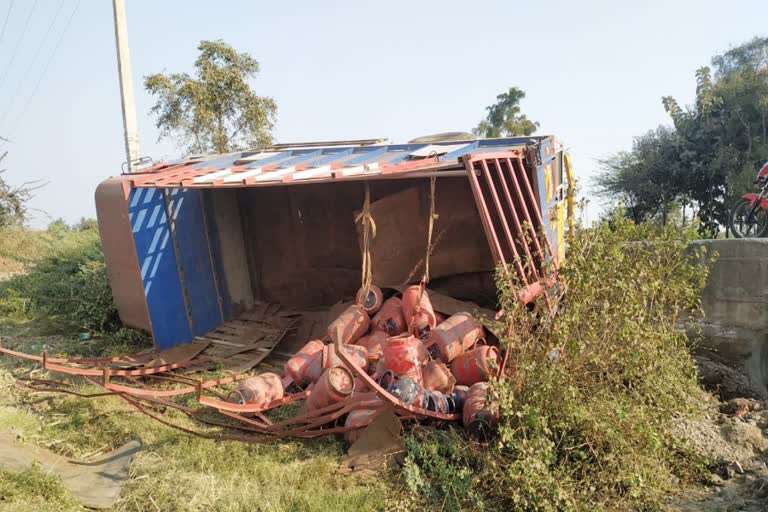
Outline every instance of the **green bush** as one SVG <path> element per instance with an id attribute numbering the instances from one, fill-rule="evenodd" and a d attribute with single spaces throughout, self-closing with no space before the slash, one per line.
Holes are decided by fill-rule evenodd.
<path id="1" fill-rule="evenodd" d="M 588 510 L 650 510 L 681 481 L 698 476 L 703 464 L 666 432 L 673 415 L 698 415 L 705 398 L 698 386 L 687 340 L 676 324 L 682 315 L 698 312 L 700 294 L 709 272 L 701 254 L 687 250 L 692 231 L 646 224 L 636 225 L 617 216 L 579 233 L 569 248 L 568 260 L 560 272 L 559 289 L 549 290 L 551 296 L 561 295 L 558 314 L 553 321 L 540 312 L 548 310 L 543 297 L 538 297 L 535 309 L 519 305 L 507 280 L 499 279 L 500 300 L 505 311 L 503 331 L 513 333 L 501 342 L 511 351 L 507 373 L 494 387 L 501 413 L 498 435 L 488 446 L 478 447 L 454 435 L 449 450 L 441 434 L 428 435 L 423 444 L 411 443 L 408 464 L 420 468 L 405 472 L 410 489 L 447 510 L 494 509 L 533 511 Z M 471 468 L 469 475 L 461 472 L 461 467 Z"/>
<path id="2" fill-rule="evenodd" d="M 0 283 L 0 316 L 44 322 L 57 332 L 71 332 L 86 331 L 105 333 L 115 332 L 121 327 L 110 290 L 97 229 L 90 225 L 85 225 L 80 229 L 73 229 L 59 223 L 53 223 L 45 234 L 46 255 L 29 264 L 26 271 L 15 275 Z"/>

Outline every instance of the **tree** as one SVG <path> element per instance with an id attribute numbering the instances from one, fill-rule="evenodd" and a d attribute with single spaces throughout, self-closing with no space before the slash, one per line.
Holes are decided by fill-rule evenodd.
<path id="1" fill-rule="evenodd" d="M 2 176 L 6 171 L 6 169 L 0 169 L 0 229 L 7 227 L 21 225 L 25 220 L 27 211 L 26 204 L 33 194 L 28 182 L 17 187 L 9 186 Z M 6 158 L 8 152 L 6 151 L 0 157 L 0 163 Z"/>
<path id="2" fill-rule="evenodd" d="M 230 46 L 220 41 L 201 41 L 198 47 L 200 54 L 195 63 L 195 76 L 191 77 L 188 73 L 156 74 L 145 76 L 144 88 L 158 99 L 150 111 L 157 116 L 157 127 L 161 130 L 160 137 L 177 137 L 189 152 L 207 152 L 214 151 L 222 153 L 239 149 L 265 147 L 272 143 L 271 131 L 276 117 L 276 104 L 273 98 L 256 95 L 247 81 L 259 73 L 259 63 L 247 53 L 238 53 Z"/>
<path id="3" fill-rule="evenodd" d="M 627 215 L 637 223 L 655 217 L 660 217 L 664 224 L 672 205 L 685 191 L 684 177 L 677 158 L 679 151 L 679 143 L 675 131 L 662 125 L 656 129 L 634 139 L 632 150 L 619 152 L 599 161 L 601 171 L 595 179 L 595 187 L 598 195 L 611 201 L 620 200 L 626 210 Z"/>
<path id="4" fill-rule="evenodd" d="M 539 123 L 529 120 L 525 114 L 521 114 L 520 101 L 526 96 L 525 92 L 516 87 L 510 87 L 508 91 L 497 96 L 497 103 L 486 108 L 488 114 L 472 132 L 476 135 L 488 138 L 510 136 L 524 136 L 531 135 L 539 127 Z"/>
<path id="5" fill-rule="evenodd" d="M 629 153 L 619 154 L 602 162 L 603 171 L 596 181 L 598 193 L 606 197 L 629 199 L 629 213 L 644 218 L 658 209 L 660 203 L 692 205 L 701 222 L 699 228 L 702 235 L 717 233 L 726 223 L 729 205 L 748 189 L 759 165 L 768 158 L 768 38 L 755 38 L 712 59 L 714 74 L 710 67 L 701 67 L 696 73 L 696 96 L 694 105 L 683 107 L 670 95 L 661 99 L 675 129 L 662 137 L 657 130 L 656 138 L 663 142 L 658 151 L 647 152 L 648 145 L 636 144 Z M 659 174 L 658 169 L 667 169 Z"/>

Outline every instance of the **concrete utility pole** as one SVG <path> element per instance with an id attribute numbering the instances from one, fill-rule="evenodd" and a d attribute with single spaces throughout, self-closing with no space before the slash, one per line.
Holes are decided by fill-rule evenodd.
<path id="1" fill-rule="evenodd" d="M 138 164 L 140 153 L 134 97 L 127 33 L 127 26 L 124 0 L 113 0 L 113 4 L 116 44 L 122 108 L 126 154 L 128 172 L 133 172 Z"/>

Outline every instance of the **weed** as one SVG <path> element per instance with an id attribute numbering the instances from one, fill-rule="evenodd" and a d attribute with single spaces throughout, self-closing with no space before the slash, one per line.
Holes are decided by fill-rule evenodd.
<path id="1" fill-rule="evenodd" d="M 16 256 L 18 264 L 22 264 L 25 271 L 14 274 L 0 284 L 0 315 L 17 320 L 33 320 L 44 323 L 51 332 L 79 332 L 112 333 L 118 331 L 121 327 L 108 282 L 97 229 L 92 224 L 84 224 L 81 230 L 75 230 L 54 223 L 45 233 L 17 230 L 4 233 L 1 254 L 19 250 L 23 244 L 14 241 L 32 240 L 36 241 L 23 257 Z"/>
<path id="2" fill-rule="evenodd" d="M 520 286 L 499 278 L 500 302 L 505 311 L 503 331 L 512 333 L 501 341 L 510 351 L 509 372 L 493 386 L 500 404 L 501 419 L 497 438 L 481 450 L 458 437 L 450 439 L 451 449 L 446 448 L 447 440 L 435 432 L 420 443 L 409 443 L 409 461 L 419 469 L 409 468 L 405 475 L 412 490 L 435 500 L 438 509 L 459 510 L 467 507 L 537 511 L 584 510 L 644 510 L 655 507 L 679 482 L 697 477 L 704 464 L 667 434 L 667 426 L 674 415 L 697 415 L 706 399 L 697 385 L 687 339 L 677 326 L 678 318 L 698 311 L 700 292 L 707 279 L 707 266 L 701 264 L 703 255 L 686 250 L 691 234 L 678 228 L 633 224 L 617 216 L 580 233 L 569 249 L 567 264 L 561 269 L 558 287 L 547 290 L 551 297 L 563 295 L 554 322 L 547 317 L 544 297 L 539 297 L 535 308 L 523 307 L 512 292 Z M 461 468 L 471 468 L 471 477 L 464 477 Z"/>

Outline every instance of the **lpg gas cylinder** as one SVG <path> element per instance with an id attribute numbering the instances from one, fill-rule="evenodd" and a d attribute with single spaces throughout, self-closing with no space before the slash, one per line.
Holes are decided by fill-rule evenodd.
<path id="1" fill-rule="evenodd" d="M 407 330 L 407 325 L 403 314 L 402 303 L 400 299 L 396 297 L 392 297 L 383 303 L 382 307 L 375 315 L 372 320 L 373 330 L 386 332 L 391 336 L 396 336 L 403 333 Z"/>
<path id="2" fill-rule="evenodd" d="M 412 336 L 400 336 L 389 339 L 384 345 L 383 350 L 383 354 L 379 362 L 378 374 L 390 371 L 398 377 L 411 379 L 420 384 L 422 383 L 422 375 L 421 368 L 428 361 L 429 356 L 425 348 L 419 339 Z"/>
<path id="3" fill-rule="evenodd" d="M 497 347 L 487 346 L 482 346 L 456 357 L 451 364 L 451 371 L 455 378 L 457 384 L 464 385 L 472 385 L 479 382 L 486 381 L 495 374 L 499 366 L 499 353 Z"/>
<path id="4" fill-rule="evenodd" d="M 432 360 L 428 362 L 422 370 L 423 385 L 425 389 L 432 391 L 438 391 L 445 394 L 450 394 L 455 384 L 456 380 L 447 366 L 441 362 Z"/>
<path id="5" fill-rule="evenodd" d="M 303 387 L 310 382 L 307 376 L 307 371 L 311 363 L 313 358 L 317 353 L 322 351 L 325 345 L 319 340 L 312 340 L 306 344 L 285 363 L 285 374 L 289 376 L 297 386 Z"/>
<path id="6" fill-rule="evenodd" d="M 335 342 L 339 339 L 342 344 L 346 344 L 353 343 L 367 332 L 370 326 L 370 318 L 364 309 L 357 304 L 353 304 L 346 309 L 340 316 L 329 325 L 327 331 L 329 338 Z"/>
<path id="7" fill-rule="evenodd" d="M 470 387 L 462 410 L 463 423 L 470 436 L 476 439 L 483 440 L 487 439 L 498 424 L 498 404 L 491 395 L 490 385 L 486 382 L 481 382 L 475 384 Z"/>
<path id="8" fill-rule="evenodd" d="M 315 385 L 306 401 L 306 406 L 307 410 L 316 410 L 339 402 L 351 395 L 354 389 L 354 380 L 350 371 L 343 367 L 337 366 L 325 370 Z"/>
<path id="9" fill-rule="evenodd" d="M 373 315 L 380 309 L 383 303 L 383 294 L 380 288 L 374 285 L 371 285 L 366 296 L 364 289 L 361 288 L 356 295 L 356 304 L 360 305 L 368 315 Z"/>
<path id="10" fill-rule="evenodd" d="M 437 320 L 430 300 L 427 291 L 418 285 L 414 285 L 405 289 L 402 294 L 402 305 L 405 321 L 410 333 L 415 336 L 420 337 L 424 335 L 437 325 Z"/>
<path id="11" fill-rule="evenodd" d="M 334 345 L 326 345 L 323 349 L 315 354 L 309 364 L 305 372 L 305 379 L 310 382 L 316 382 L 325 370 L 334 366 L 344 366 L 344 362 L 340 358 L 336 352 Z M 367 352 L 365 347 L 356 345 L 342 345 L 342 349 L 347 356 L 351 358 L 354 365 L 360 368 L 366 369 L 367 363 Z"/>
<path id="12" fill-rule="evenodd" d="M 455 406 L 455 412 L 461 412 L 467 396 L 469 389 L 470 388 L 466 386 L 456 385 L 450 395 L 450 399 L 451 398 Z"/>
<path id="13" fill-rule="evenodd" d="M 383 348 L 390 336 L 386 332 L 380 331 L 375 331 L 370 334 L 362 337 L 356 341 L 355 345 L 362 346 L 366 348 L 369 359 L 374 359 L 378 360 L 383 354 Z"/>
<path id="14" fill-rule="evenodd" d="M 409 378 L 396 378 L 389 388 L 390 393 L 404 404 L 422 406 L 424 402 L 424 396 L 425 392 L 421 385 Z"/>
<path id="15" fill-rule="evenodd" d="M 235 403 L 259 406 L 264 406 L 275 400 L 283 399 L 284 393 L 284 388 L 280 377 L 273 373 L 265 373 L 242 381 L 238 384 L 237 388 L 230 393 L 229 400 Z"/>
<path id="16" fill-rule="evenodd" d="M 485 338 L 484 329 L 469 313 L 462 312 L 453 315 L 430 331 L 427 336 L 425 344 L 433 358 L 438 359 L 447 364 L 466 351 L 472 348 L 478 340 Z"/>

